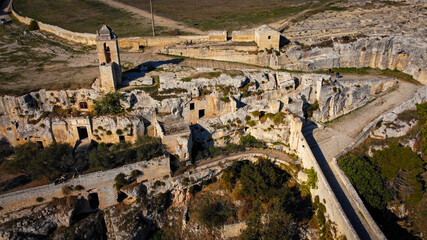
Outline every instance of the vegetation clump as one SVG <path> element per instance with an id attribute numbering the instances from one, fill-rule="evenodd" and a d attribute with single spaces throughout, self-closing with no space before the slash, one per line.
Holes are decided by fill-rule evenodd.
<path id="1" fill-rule="evenodd" d="M 139 161 L 146 161 L 153 158 L 161 156 L 165 151 L 162 144 L 160 139 L 147 136 L 139 136 L 137 140 L 134 145 L 127 142 L 118 143 L 113 145 L 109 148 L 107 144 L 103 143 L 98 144 L 98 146 L 90 152 L 88 156 L 89 162 L 89 166 L 93 171 L 98 170 L 105 170 L 113 168 L 127 164 Z"/>
<path id="2" fill-rule="evenodd" d="M 119 101 L 124 99 L 124 96 L 119 92 L 114 92 L 112 93 L 108 93 L 103 96 L 99 99 L 93 101 L 94 103 L 94 112 L 96 116 L 107 115 L 117 115 L 122 114 L 124 113 L 124 109 L 121 105 Z"/>
<path id="3" fill-rule="evenodd" d="M 58 178 L 64 175 L 80 172 L 87 167 L 87 163 L 82 159 L 73 156 L 73 148 L 68 144 L 55 142 L 42 149 L 40 147 L 37 143 L 31 142 L 24 143 L 26 144 L 16 146 L 14 150 L 15 153 L 12 159 L 6 161 L 4 167 L 11 172 L 28 175 L 32 180 L 47 177 L 49 181 L 53 181 Z"/>
<path id="4" fill-rule="evenodd" d="M 239 210 L 239 216 L 244 216 L 246 222 L 247 228 L 242 231 L 241 239 L 262 239 L 267 236 L 272 237 L 272 239 L 292 239 L 298 236 L 298 225 L 309 221 L 313 215 L 313 209 L 309 196 L 302 196 L 299 188 L 296 183 L 292 181 L 289 174 L 267 159 L 260 158 L 256 163 L 246 161 L 234 162 L 231 166 L 224 169 L 221 178 L 221 182 L 228 191 L 232 192 L 233 198 L 240 199 L 245 199 L 249 204 L 243 211 Z"/>

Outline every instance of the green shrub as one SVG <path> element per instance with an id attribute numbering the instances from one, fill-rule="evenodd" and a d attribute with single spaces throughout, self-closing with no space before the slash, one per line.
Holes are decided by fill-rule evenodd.
<path id="1" fill-rule="evenodd" d="M 54 142 L 43 149 L 39 149 L 38 143 L 28 142 L 26 144 L 15 146 L 15 154 L 12 160 L 5 162 L 5 168 L 13 173 L 19 173 L 29 175 L 31 179 L 38 179 L 45 176 L 51 181 L 56 179 L 65 174 L 73 173 L 77 170 L 81 170 L 86 167 L 85 163 L 80 161 L 80 160 L 73 157 L 73 148 L 68 144 Z"/>
<path id="2" fill-rule="evenodd" d="M 142 172 L 139 170 L 135 169 L 131 171 L 131 177 L 135 179 L 136 178 L 141 175 L 142 175 Z"/>
<path id="3" fill-rule="evenodd" d="M 224 201 L 221 197 L 208 194 L 204 193 L 203 195 L 199 196 L 192 211 L 194 211 L 198 221 L 210 229 L 222 227 L 226 222 L 230 218 L 234 217 L 236 214 L 236 210 L 233 204 L 228 201 Z"/>
<path id="4" fill-rule="evenodd" d="M 114 187 L 117 189 L 115 190 L 120 190 L 121 188 L 127 184 L 126 177 L 127 176 L 123 173 L 119 173 L 118 176 L 117 174 L 114 180 L 115 182 Z"/>
<path id="5" fill-rule="evenodd" d="M 124 109 L 120 104 L 120 100 L 121 100 L 125 97 L 119 92 L 115 92 L 111 93 L 108 93 L 96 100 L 94 100 L 94 109 L 95 115 L 99 116 L 104 115 L 116 115 L 124 113 Z"/>
<path id="6" fill-rule="evenodd" d="M 309 118 L 313 117 L 313 115 L 314 111 L 319 110 L 319 104 L 317 100 L 314 103 L 309 106 L 306 110 L 306 114 L 307 118 Z"/>
<path id="7" fill-rule="evenodd" d="M 123 133 L 124 132 L 120 129 L 117 129 L 116 132 L 117 135 L 122 135 Z"/>
<path id="8" fill-rule="evenodd" d="M 341 168 L 355 187 L 361 196 L 372 206 L 376 208 L 383 209 L 386 207 L 386 203 L 391 200 L 391 196 L 390 192 L 386 189 L 385 180 L 381 176 L 381 175 L 368 160 L 362 157 L 351 155 L 340 158 L 338 162 Z"/>
<path id="9" fill-rule="evenodd" d="M 76 185 L 74 188 L 75 191 L 80 191 L 86 189 L 81 185 Z"/>
<path id="10" fill-rule="evenodd" d="M 262 141 L 258 140 L 250 134 L 243 136 L 240 138 L 240 142 L 243 147 L 247 147 L 264 148 L 266 145 Z"/>
<path id="11" fill-rule="evenodd" d="M 71 186 L 67 185 L 66 185 L 62 187 L 62 191 L 63 195 L 66 195 L 64 196 L 70 195 L 73 189 Z"/>
<path id="12" fill-rule="evenodd" d="M 39 26 L 37 21 L 33 20 L 32 19 L 28 27 L 29 32 L 30 31 L 39 30 Z"/>

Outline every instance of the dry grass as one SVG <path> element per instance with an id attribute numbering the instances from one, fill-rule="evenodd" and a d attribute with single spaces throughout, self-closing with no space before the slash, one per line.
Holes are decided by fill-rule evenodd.
<path id="1" fill-rule="evenodd" d="M 184 22 L 188 25 L 203 30 L 219 29 L 230 30 L 236 30 L 256 26 L 267 23 L 290 16 L 307 9 L 316 7 L 330 0 L 321 0 L 315 3 L 308 0 L 250 0 L 200 0 L 196 3 L 192 0 L 155 0 L 153 3 L 154 13 L 158 15 L 178 21 Z M 139 0 L 121 0 L 125 3 L 141 9 L 149 11 L 149 1 Z"/>
<path id="2" fill-rule="evenodd" d="M 11 94 L 18 95 L 44 88 L 51 90 L 89 88 L 94 80 L 99 74 L 94 49 L 81 45 L 68 45 L 54 37 L 50 35 L 44 34 L 45 38 L 39 32 L 28 32 L 25 26 L 16 22 L 10 24 L 4 25 L 0 28 L 0 63 L 0 94 Z"/>
<path id="3" fill-rule="evenodd" d="M 113 8 L 97 0 L 14 0 L 15 9 L 21 14 L 43 22 L 59 26 L 72 31 L 80 32 L 95 33 L 104 24 L 109 25 L 120 37 L 131 36 L 151 35 L 151 30 L 150 19 L 146 19 L 139 16 L 133 16 L 125 11 Z M 166 28 L 158 27 L 156 32 L 160 32 Z"/>

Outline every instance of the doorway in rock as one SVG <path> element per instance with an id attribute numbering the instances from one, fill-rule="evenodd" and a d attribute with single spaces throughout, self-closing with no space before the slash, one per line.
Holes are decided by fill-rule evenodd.
<path id="1" fill-rule="evenodd" d="M 78 132 L 79 136 L 79 139 L 82 140 L 86 138 L 88 138 L 88 134 L 87 129 L 86 127 L 77 127 Z"/>
<path id="2" fill-rule="evenodd" d="M 88 196 L 88 198 L 89 204 L 92 209 L 97 209 L 99 206 L 99 202 L 98 193 L 90 193 Z"/>
<path id="3" fill-rule="evenodd" d="M 199 110 L 199 119 L 205 116 L 205 111 L 206 110 L 203 109 Z"/>
<path id="4" fill-rule="evenodd" d="M 119 136 L 119 142 L 125 142 L 125 136 Z"/>

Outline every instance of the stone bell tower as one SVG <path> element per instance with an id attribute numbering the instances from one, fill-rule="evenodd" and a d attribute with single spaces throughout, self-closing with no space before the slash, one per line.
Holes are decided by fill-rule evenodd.
<path id="1" fill-rule="evenodd" d="M 122 72 L 117 38 L 114 32 L 107 26 L 103 25 L 101 29 L 97 32 L 96 41 L 96 48 L 98 55 L 99 59 L 100 79 L 100 89 L 106 92 L 112 92 L 116 90 L 121 84 L 122 80 Z"/>

